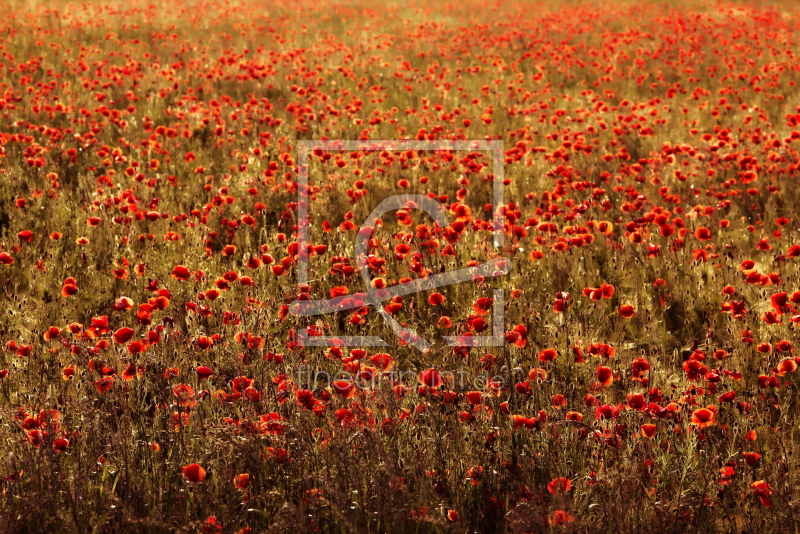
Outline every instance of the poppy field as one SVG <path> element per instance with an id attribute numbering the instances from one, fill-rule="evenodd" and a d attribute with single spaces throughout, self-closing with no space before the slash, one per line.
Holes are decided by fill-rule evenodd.
<path id="1" fill-rule="evenodd" d="M 208 533 L 357 532 L 797 532 L 800 527 L 800 345 L 800 47 L 800 11 L 790 2 L 647 1 L 373 2 L 220 0 L 35 2 L 4 0 L 0 47 L 0 528 L 4 532 L 195 532 Z M 455 282 L 430 284 L 453 271 L 469 274 Z M 406 200 L 371 220 L 389 198 Z"/>

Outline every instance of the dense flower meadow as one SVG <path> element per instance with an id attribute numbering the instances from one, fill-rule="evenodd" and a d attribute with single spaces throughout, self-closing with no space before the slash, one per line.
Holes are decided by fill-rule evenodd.
<path id="1" fill-rule="evenodd" d="M 771 6 L 692 0 L 670 6 L 654 2 L 347 2 L 320 1 L 34 2 L 4 1 L 0 37 L 0 527 L 5 532 L 733 532 L 794 532 L 800 528 L 798 328 L 800 324 L 800 56 L 800 15 L 790 1 Z M 392 293 L 392 288 L 493 261 L 501 270 L 421 292 Z M 364 228 L 363 223 L 384 198 L 400 194 L 422 195 L 441 208 L 443 226 L 412 201 Z M 292 313 L 297 302 L 338 298 L 343 308 L 314 316 Z M 369 150 L 340 149 L 329 143 L 310 150 L 301 169 L 300 141 L 363 141 Z M 344 346 L 342 336 L 379 336 L 386 346 Z M 359 239 L 369 252 L 363 270 L 353 255 Z M 417 150 L 390 147 L 397 140 L 422 141 Z M 489 141 L 500 153 L 469 148 Z M 378 308 L 365 295 L 388 296 Z"/>

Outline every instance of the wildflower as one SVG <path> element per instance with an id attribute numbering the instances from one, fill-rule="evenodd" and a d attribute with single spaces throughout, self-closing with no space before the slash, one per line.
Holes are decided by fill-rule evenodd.
<path id="1" fill-rule="evenodd" d="M 762 505 L 766 507 L 771 507 L 772 505 L 770 497 L 773 491 L 772 487 L 764 480 L 759 480 L 751 483 L 751 488 L 754 495 L 758 497 Z"/>
<path id="2" fill-rule="evenodd" d="M 716 424 L 716 409 L 712 406 L 696 410 L 692 414 L 690 423 L 702 429 Z"/>
<path id="3" fill-rule="evenodd" d="M 547 484 L 547 490 L 551 495 L 555 495 L 561 493 L 566 493 L 570 491 L 572 486 L 571 479 L 564 477 L 553 479 L 553 480 Z"/>
<path id="4" fill-rule="evenodd" d="M 197 483 L 202 482 L 206 477 L 207 472 L 202 466 L 196 463 L 194 463 L 189 465 L 182 468 L 183 476 L 186 480 L 190 482 Z"/>

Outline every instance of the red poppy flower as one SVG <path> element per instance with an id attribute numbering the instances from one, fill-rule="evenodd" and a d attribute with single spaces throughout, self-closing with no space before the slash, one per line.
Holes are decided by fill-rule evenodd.
<path id="1" fill-rule="evenodd" d="M 192 407 L 197 404 L 195 390 L 190 386 L 186 384 L 178 384 L 172 388 L 173 393 L 178 400 L 179 406 Z"/>
<path id="2" fill-rule="evenodd" d="M 240 376 L 233 379 L 233 387 L 234 391 L 239 392 L 243 391 L 252 386 L 254 382 L 254 379 L 244 376 Z"/>
<path id="3" fill-rule="evenodd" d="M 196 372 L 199 378 L 202 380 L 208 379 L 209 377 L 213 375 L 213 370 L 206 366 L 200 366 L 196 368 Z"/>
<path id="4" fill-rule="evenodd" d="M 716 411 L 708 408 L 702 408 L 692 412 L 690 424 L 697 426 L 699 428 L 705 428 L 716 424 L 715 417 L 716 419 Z"/>
<path id="5" fill-rule="evenodd" d="M 134 303 L 131 298 L 125 297 L 121 297 L 116 299 L 112 307 L 115 311 L 128 310 L 133 308 Z"/>
<path id="6" fill-rule="evenodd" d="M 60 338 L 61 334 L 61 329 L 54 326 L 50 326 L 43 335 L 44 340 L 48 340 Z"/>
<path id="7" fill-rule="evenodd" d="M 45 442 L 48 436 L 48 433 L 44 431 L 36 429 L 31 431 L 27 432 L 27 441 L 35 447 L 38 448 L 42 446 Z"/>
<path id="8" fill-rule="evenodd" d="M 713 238 L 713 234 L 708 228 L 704 227 L 698 227 L 695 232 L 694 235 L 698 240 L 705 241 L 709 240 Z"/>
<path id="9" fill-rule="evenodd" d="M 639 378 L 645 373 L 649 371 L 651 367 L 649 361 L 644 358 L 637 358 L 632 362 L 631 369 L 631 373 L 634 378 Z"/>
<path id="10" fill-rule="evenodd" d="M 383 371 L 389 371 L 392 367 L 394 362 L 390 354 L 385 353 L 381 353 L 372 356 L 368 359 L 380 370 Z"/>
<path id="11" fill-rule="evenodd" d="M 636 410 L 643 410 L 647 403 L 644 395 L 640 393 L 632 393 L 627 395 L 627 404 L 629 408 Z"/>
<path id="12" fill-rule="evenodd" d="M 782 376 L 786 373 L 793 372 L 797 369 L 798 365 L 794 358 L 786 358 L 781 360 L 776 368 L 776 373 Z"/>
<path id="13" fill-rule="evenodd" d="M 315 399 L 312 391 L 303 389 L 300 389 L 295 392 L 295 402 L 299 405 L 303 406 L 310 410 L 316 406 L 319 401 Z"/>
<path id="14" fill-rule="evenodd" d="M 580 412 L 570 411 L 565 414 L 566 419 L 571 421 L 575 421 L 579 422 L 583 420 L 583 416 Z"/>
<path id="15" fill-rule="evenodd" d="M 742 456 L 744 459 L 746 464 L 751 466 L 756 464 L 761 459 L 761 455 L 755 452 L 741 452 Z"/>
<path id="16" fill-rule="evenodd" d="M 778 378 L 774 375 L 759 375 L 757 378 L 757 382 L 760 387 L 765 389 L 768 388 L 776 388 L 779 386 L 779 382 Z"/>
<path id="17" fill-rule="evenodd" d="M 470 404 L 474 405 L 478 405 L 482 404 L 483 400 L 483 396 L 481 392 L 477 391 L 470 391 L 465 393 L 465 397 Z"/>
<path id="18" fill-rule="evenodd" d="M 339 395 L 345 398 L 349 398 L 352 397 L 356 390 L 355 386 L 352 382 L 345 380 L 338 380 L 332 382 L 332 387 L 334 392 Z"/>
<path id="19" fill-rule="evenodd" d="M 773 490 L 771 486 L 767 482 L 763 480 L 759 480 L 751 483 L 751 488 L 754 495 L 758 497 L 762 505 L 766 507 L 771 507 L 771 500 L 769 496 L 772 494 Z"/>
<path id="20" fill-rule="evenodd" d="M 601 356 L 605 358 L 613 358 L 616 353 L 616 349 L 612 346 L 608 344 L 602 343 L 591 343 L 586 351 L 593 356 Z"/>
<path id="21" fill-rule="evenodd" d="M 429 296 L 428 301 L 430 305 L 435 306 L 441 305 L 444 301 L 444 296 L 439 293 L 434 293 Z"/>
<path id="22" fill-rule="evenodd" d="M 565 525 L 574 521 L 574 518 L 570 514 L 563 510 L 555 510 L 550 520 L 550 524 L 553 526 Z"/>
<path id="23" fill-rule="evenodd" d="M 139 354 L 145 351 L 147 347 L 147 343 L 143 341 L 136 340 L 129 343 L 126 348 L 129 354 Z"/>
<path id="24" fill-rule="evenodd" d="M 598 366 L 596 372 L 597 379 L 602 385 L 606 386 L 610 386 L 614 381 L 612 369 L 604 366 Z"/>
<path id="25" fill-rule="evenodd" d="M 547 484 L 547 490 L 550 494 L 555 495 L 559 493 L 565 493 L 570 491 L 572 486 L 570 479 L 565 477 L 560 477 L 553 480 Z"/>
<path id="26" fill-rule="evenodd" d="M 194 463 L 189 465 L 182 468 L 183 476 L 185 479 L 191 482 L 196 483 L 202 482 L 206 477 L 207 472 L 203 467 L 198 464 Z"/>
<path id="27" fill-rule="evenodd" d="M 602 298 L 609 299 L 613 297 L 615 290 L 615 286 L 608 284 L 604 283 L 599 287 L 602 297 Z"/>
<path id="28" fill-rule="evenodd" d="M 538 353 L 538 357 L 539 361 L 545 362 L 552 361 L 556 359 L 558 355 L 558 351 L 553 348 L 544 349 Z"/>
<path id="29" fill-rule="evenodd" d="M 171 274 L 175 279 L 182 281 L 187 281 L 191 275 L 190 270 L 186 267 L 182 265 L 177 265 L 173 270 Z"/>
<path id="30" fill-rule="evenodd" d="M 505 338 L 506 342 L 513 343 L 516 347 L 520 348 L 524 348 L 527 343 L 528 332 L 526 327 L 522 324 L 517 324 L 510 332 L 506 333 Z"/>
<path id="31" fill-rule="evenodd" d="M 484 297 L 477 300 L 473 306 L 473 310 L 474 309 L 478 315 L 484 315 L 488 313 L 491 309 L 495 299 Z"/>
<path id="32" fill-rule="evenodd" d="M 547 372 L 543 369 L 531 369 L 528 374 L 529 378 L 532 382 L 543 381 L 547 380 Z"/>
<path id="33" fill-rule="evenodd" d="M 791 308 L 787 306 L 789 300 L 788 293 L 784 292 L 773 294 L 770 299 L 771 304 L 775 311 L 780 314 L 791 311 Z"/>
<path id="34" fill-rule="evenodd" d="M 614 419 L 619 417 L 619 407 L 613 405 L 605 404 L 596 409 L 595 415 L 596 419 L 600 420 L 607 419 Z"/>
<path id="35" fill-rule="evenodd" d="M 124 327 L 119 329 L 113 334 L 113 338 L 116 343 L 120 344 L 124 344 L 128 342 L 132 338 L 135 332 L 132 328 Z"/>
<path id="36" fill-rule="evenodd" d="M 641 427 L 641 432 L 644 437 L 651 439 L 655 436 L 656 430 L 657 428 L 655 424 L 643 424 Z"/>
<path id="37" fill-rule="evenodd" d="M 199 336 L 196 341 L 196 344 L 200 349 L 205 350 L 209 349 L 214 343 L 213 337 L 203 336 Z"/>
<path id="38" fill-rule="evenodd" d="M 112 387 L 114 383 L 114 376 L 105 376 L 100 379 L 94 383 L 94 385 L 98 392 L 103 393 L 109 391 Z"/>
<path id="39" fill-rule="evenodd" d="M 421 384 L 430 388 L 438 388 L 443 384 L 443 380 L 440 374 L 437 370 L 431 368 L 418 373 L 418 379 Z"/>
<path id="40" fill-rule="evenodd" d="M 77 283 L 74 278 L 71 277 L 64 280 L 63 286 L 61 292 L 63 297 L 69 297 L 77 293 L 78 291 Z"/>
<path id="41" fill-rule="evenodd" d="M 250 477 L 249 473 L 242 473 L 244 474 L 239 474 L 234 477 L 233 482 L 233 486 L 238 489 L 246 489 L 250 484 Z"/>

